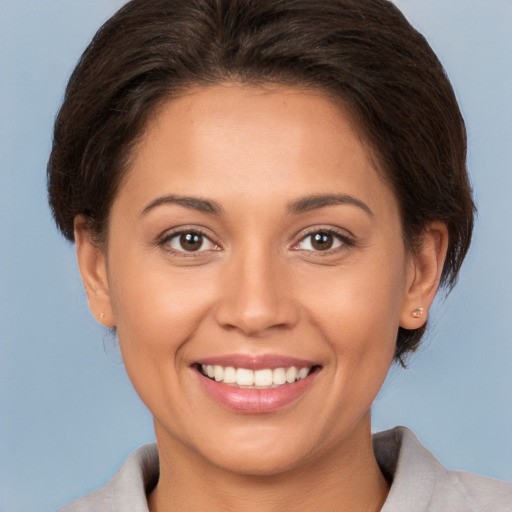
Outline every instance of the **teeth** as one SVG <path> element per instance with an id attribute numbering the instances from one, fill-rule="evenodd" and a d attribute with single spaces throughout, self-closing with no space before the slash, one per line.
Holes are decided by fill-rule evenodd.
<path id="1" fill-rule="evenodd" d="M 226 367 L 224 370 L 224 383 L 236 383 L 236 372 L 235 368 L 231 367 Z"/>
<path id="2" fill-rule="evenodd" d="M 251 369 L 238 368 L 236 371 L 236 383 L 241 386 L 252 386 L 254 383 L 254 373 Z"/>
<path id="3" fill-rule="evenodd" d="M 282 385 L 286 383 L 293 383 L 306 377 L 311 370 L 311 367 L 305 367 L 298 369 L 296 367 L 268 369 L 263 369 L 254 371 L 249 369 L 229 367 L 224 367 L 217 365 L 201 365 L 202 373 L 218 382 L 222 382 L 226 384 L 233 384 L 241 387 L 268 388 Z"/>
<path id="4" fill-rule="evenodd" d="M 273 371 L 269 369 L 265 369 L 263 370 L 259 370 L 254 372 L 254 384 L 259 387 L 267 387 L 273 385 Z"/>
<path id="5" fill-rule="evenodd" d="M 297 380 L 300 380 L 304 378 L 308 375 L 309 371 L 309 369 L 307 368 L 301 368 L 298 373 L 297 376 Z"/>
<path id="6" fill-rule="evenodd" d="M 273 383 L 276 385 L 281 385 L 286 383 L 287 382 L 286 377 L 286 372 L 284 368 L 277 368 L 273 370 Z"/>
<path id="7" fill-rule="evenodd" d="M 296 381 L 297 375 L 297 370 L 295 367 L 291 367 L 286 370 L 286 380 L 288 383 L 292 383 Z"/>
<path id="8" fill-rule="evenodd" d="M 216 365 L 215 367 L 214 365 L 214 379 L 217 381 L 223 381 L 224 379 L 224 368 L 220 366 Z"/>

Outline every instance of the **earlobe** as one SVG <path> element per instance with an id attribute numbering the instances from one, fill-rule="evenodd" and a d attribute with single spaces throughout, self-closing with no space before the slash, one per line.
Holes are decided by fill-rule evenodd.
<path id="1" fill-rule="evenodd" d="M 87 296 L 90 309 L 93 315 L 99 323 L 107 327 L 114 327 L 115 324 L 112 311 L 109 286 L 107 274 L 107 268 L 106 255 L 99 245 L 92 240 L 90 230 L 86 219 L 82 216 L 76 216 L 74 223 L 74 233 L 77 258 L 80 272 Z"/>
<path id="2" fill-rule="evenodd" d="M 414 330 L 423 326 L 427 320 L 428 312 L 438 290 L 440 282 L 448 245 L 448 231 L 446 225 L 441 222 L 434 222 L 428 226 L 422 237 L 421 245 L 417 248 L 411 256 L 410 266 L 407 275 L 407 283 L 400 318 L 400 326 L 406 329 Z"/>

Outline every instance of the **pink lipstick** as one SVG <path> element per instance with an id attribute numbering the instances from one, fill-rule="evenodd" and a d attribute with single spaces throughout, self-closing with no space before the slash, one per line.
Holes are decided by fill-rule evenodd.
<path id="1" fill-rule="evenodd" d="M 236 412 L 253 414 L 266 413 L 272 412 L 287 405 L 303 396 L 312 384 L 321 367 L 313 362 L 289 357 L 272 355 L 257 356 L 237 355 L 207 358 L 198 362 L 193 366 L 201 384 L 209 396 L 221 405 Z"/>

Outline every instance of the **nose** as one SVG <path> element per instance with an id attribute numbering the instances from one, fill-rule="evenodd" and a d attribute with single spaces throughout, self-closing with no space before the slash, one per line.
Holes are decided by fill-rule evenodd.
<path id="1" fill-rule="evenodd" d="M 295 325 L 299 316 L 299 308 L 292 294 L 290 269 L 286 267 L 285 263 L 277 261 L 263 251 L 250 251 L 250 255 L 242 254 L 237 257 L 233 257 L 223 272 L 221 297 L 216 306 L 215 315 L 217 323 L 226 329 L 236 330 L 250 337 L 263 337 L 276 329 L 289 329 Z"/>

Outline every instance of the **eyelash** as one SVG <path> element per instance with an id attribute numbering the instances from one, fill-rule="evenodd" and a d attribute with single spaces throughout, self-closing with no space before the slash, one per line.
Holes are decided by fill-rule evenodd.
<path id="1" fill-rule="evenodd" d="M 306 231 L 301 237 L 299 241 L 293 245 L 292 249 L 296 251 L 303 251 L 314 254 L 316 256 L 322 257 L 342 252 L 356 245 L 355 239 L 344 232 L 339 231 L 333 228 L 323 228 L 318 226 L 314 226 Z M 341 245 L 331 249 L 313 251 L 315 250 L 304 250 L 297 247 L 309 237 L 311 237 L 316 234 L 331 235 L 341 243 Z"/>
<path id="2" fill-rule="evenodd" d="M 181 257 L 198 257 L 204 255 L 205 252 L 216 251 L 221 250 L 220 246 L 216 243 L 200 228 L 195 227 L 188 229 L 179 229 L 175 231 L 167 232 L 158 240 L 158 245 L 174 256 Z M 355 240 L 344 232 L 331 228 L 324 228 L 316 226 L 311 228 L 302 234 L 298 242 L 294 243 L 291 249 L 295 251 L 303 251 L 309 253 L 315 254 L 315 256 L 326 256 L 341 252 L 348 249 L 356 244 Z M 213 245 L 213 249 L 193 251 L 179 250 L 171 248 L 169 244 L 172 240 L 184 235 L 199 235 Z M 341 243 L 341 245 L 332 249 L 318 250 L 300 249 L 298 246 L 308 238 L 316 234 L 331 235 Z"/>
<path id="3" fill-rule="evenodd" d="M 195 228 L 186 229 L 180 228 L 175 231 L 167 232 L 159 239 L 158 244 L 161 247 L 166 251 L 177 257 L 195 257 L 204 256 L 204 252 L 215 251 L 219 250 L 219 245 L 212 241 L 210 236 L 208 236 L 201 228 L 193 227 Z M 171 241 L 183 235 L 200 235 L 205 240 L 212 244 L 215 248 L 207 250 L 190 251 L 173 249 L 170 245 Z"/>

